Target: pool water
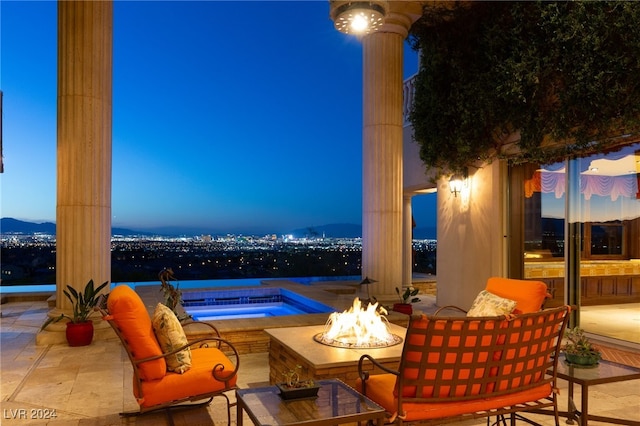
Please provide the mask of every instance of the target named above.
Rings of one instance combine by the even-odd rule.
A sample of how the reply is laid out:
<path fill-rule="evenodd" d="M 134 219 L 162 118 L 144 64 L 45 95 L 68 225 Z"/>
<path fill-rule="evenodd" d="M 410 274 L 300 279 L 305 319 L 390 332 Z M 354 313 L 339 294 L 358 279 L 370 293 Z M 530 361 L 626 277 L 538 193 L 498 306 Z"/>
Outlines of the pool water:
<path fill-rule="evenodd" d="M 334 308 L 306 297 L 287 289 L 276 287 L 266 287 L 254 288 L 269 281 L 269 279 L 251 278 L 247 279 L 205 280 L 171 282 L 183 292 L 184 310 L 198 320 L 214 320 L 248 318 L 258 318 L 317 313 L 331 313 L 337 311 Z M 9 293 L 56 292 L 55 284 L 47 285 L 0 286 L 0 293 Z M 328 281 L 353 277 L 305 277 L 303 278 L 285 278 L 303 285 L 310 286 L 319 281 Z M 124 284 L 133 288 L 146 285 L 158 285 L 158 282 L 135 282 L 133 283 L 111 283 L 111 289 L 117 285 Z"/>
<path fill-rule="evenodd" d="M 260 318 L 280 316 L 303 314 L 308 313 L 282 303 L 283 304 L 264 304 L 260 306 L 244 306 L 246 307 L 236 306 L 227 308 L 223 307 L 217 307 L 212 309 L 208 308 L 189 308 L 187 311 L 194 319 L 199 321 L 232 319 L 247 318 Z"/>
<path fill-rule="evenodd" d="M 183 291 L 184 310 L 196 320 L 204 321 L 209 320 L 235 319 L 244 318 L 258 318 L 315 313 L 328 313 L 335 312 L 334 308 L 286 289 L 271 287 L 267 288 L 260 288 L 214 291 L 207 290 L 201 291 Z"/>

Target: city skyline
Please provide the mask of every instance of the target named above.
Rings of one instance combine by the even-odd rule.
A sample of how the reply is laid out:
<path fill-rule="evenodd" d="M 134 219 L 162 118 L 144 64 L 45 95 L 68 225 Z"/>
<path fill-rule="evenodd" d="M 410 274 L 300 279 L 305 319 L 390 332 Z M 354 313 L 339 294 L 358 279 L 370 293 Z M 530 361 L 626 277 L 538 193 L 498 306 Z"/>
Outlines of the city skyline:
<path fill-rule="evenodd" d="M 250 234 L 242 233 L 218 232 L 203 228 L 167 227 L 151 228 L 145 231 L 116 227 L 112 227 L 112 238 L 120 236 L 130 236 L 143 238 L 152 236 L 165 237 L 194 237 L 198 238 L 206 236 L 221 237 L 231 236 L 246 237 L 276 237 L 285 239 L 290 237 L 298 239 L 303 238 L 315 239 L 332 238 L 362 238 L 362 226 L 357 224 L 328 224 L 320 226 L 292 229 L 287 232 L 278 234 L 274 233 Z M 0 235 L 4 239 L 16 237 L 31 237 L 35 236 L 39 238 L 45 236 L 55 238 L 57 225 L 53 222 L 45 222 L 39 223 L 24 221 L 12 218 L 0 218 Z M 436 226 L 414 227 L 413 237 L 417 240 L 428 239 L 435 239 L 437 235 Z"/>
<path fill-rule="evenodd" d="M 212 1 L 192 2 L 140 2 L 114 1 L 113 61 L 113 105 L 112 226 L 145 230 L 165 226 L 200 226 L 221 232 L 280 233 L 295 229 L 338 223 L 362 223 L 362 48 L 359 39 L 336 32 L 329 17 L 329 1 L 241 2 Z M 57 2 L 1 2 L 2 35 L 3 149 L 5 171 L 2 175 L 2 216 L 35 222 L 55 221 L 56 170 Z M 418 226 L 435 226 L 435 194 L 413 198 L 414 216 Z M 405 50 L 405 78 L 417 72 L 417 54 L 407 46 Z"/>

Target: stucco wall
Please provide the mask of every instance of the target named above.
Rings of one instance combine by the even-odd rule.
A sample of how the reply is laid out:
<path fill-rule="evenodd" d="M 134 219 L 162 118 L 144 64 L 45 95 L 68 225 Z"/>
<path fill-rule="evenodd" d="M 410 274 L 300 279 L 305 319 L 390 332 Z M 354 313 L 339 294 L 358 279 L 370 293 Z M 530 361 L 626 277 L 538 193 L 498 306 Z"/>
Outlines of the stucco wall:
<path fill-rule="evenodd" d="M 420 158 L 419 147 L 417 143 L 413 140 L 413 129 L 410 125 L 403 128 L 403 188 L 405 193 L 411 193 L 417 191 L 434 188 L 435 184 L 426 172 L 426 167 Z"/>
<path fill-rule="evenodd" d="M 477 170 L 471 170 L 466 191 L 455 197 L 449 191 L 448 176 L 437 181 L 437 302 L 438 306 L 453 305 L 468 308 L 476 296 L 485 286 L 487 278 L 491 276 L 506 276 L 507 261 L 506 263 L 506 195 L 507 167 L 503 161 L 496 161 Z M 403 185 L 405 194 L 434 187 L 419 156 L 419 147 L 412 139 L 412 128 L 408 126 L 403 128 L 403 154 L 404 162 Z"/>
<path fill-rule="evenodd" d="M 475 297 L 485 286 L 487 278 L 494 276 L 505 276 L 506 260 L 506 230 L 504 214 L 506 199 L 506 166 L 504 162 L 496 161 L 477 170 L 470 171 L 468 187 L 456 197 L 449 191 L 447 178 L 438 180 L 437 254 L 437 302 L 438 306 L 451 305 L 469 308 Z"/>

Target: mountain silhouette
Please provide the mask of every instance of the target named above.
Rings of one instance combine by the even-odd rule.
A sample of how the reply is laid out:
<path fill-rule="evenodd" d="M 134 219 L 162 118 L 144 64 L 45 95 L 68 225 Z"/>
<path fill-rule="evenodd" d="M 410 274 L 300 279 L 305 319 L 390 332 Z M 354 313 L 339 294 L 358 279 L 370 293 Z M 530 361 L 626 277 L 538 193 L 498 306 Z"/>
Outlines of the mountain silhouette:
<path fill-rule="evenodd" d="M 55 223 L 50 222 L 38 223 L 28 222 L 10 218 L 2 218 L 0 221 L 0 231 L 4 234 L 12 233 L 19 234 L 28 234 L 43 233 L 55 235 L 56 229 Z"/>
<path fill-rule="evenodd" d="M 56 235 L 56 224 L 51 222 L 36 223 L 32 222 L 18 220 L 13 218 L 0 218 L 0 232 L 3 234 L 17 234 L 30 235 L 40 233 L 52 235 Z M 128 236 L 137 235 L 151 235 L 153 234 L 122 228 L 112 228 L 112 234 Z"/>
<path fill-rule="evenodd" d="M 112 235 L 118 235 L 129 236 L 142 235 L 144 236 L 157 235 L 170 237 L 175 236 L 216 235 L 225 235 L 227 232 L 209 229 L 205 227 L 166 226 L 146 229 L 143 231 L 112 227 Z M 298 238 L 315 236 L 320 237 L 324 236 L 330 238 L 356 238 L 361 236 L 361 225 L 351 224 L 332 224 L 327 225 L 304 228 L 288 232 Z M 56 224 L 51 222 L 37 223 L 19 220 L 12 218 L 2 218 L 0 221 L 0 232 L 4 234 L 18 234 L 29 235 L 39 233 L 44 233 L 52 235 L 56 234 Z"/>

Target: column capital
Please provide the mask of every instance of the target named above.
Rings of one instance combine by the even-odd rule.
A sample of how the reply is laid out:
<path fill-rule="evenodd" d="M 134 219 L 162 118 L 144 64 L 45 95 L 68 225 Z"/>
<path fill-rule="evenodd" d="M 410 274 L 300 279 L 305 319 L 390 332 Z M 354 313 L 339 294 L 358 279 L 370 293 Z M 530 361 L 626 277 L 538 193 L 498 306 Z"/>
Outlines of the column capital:
<path fill-rule="evenodd" d="M 412 24 L 418 20 L 422 15 L 424 2 L 420 1 L 390 1 L 384 23 L 377 32 L 396 33 L 401 35 L 403 39 L 407 37 Z"/>

